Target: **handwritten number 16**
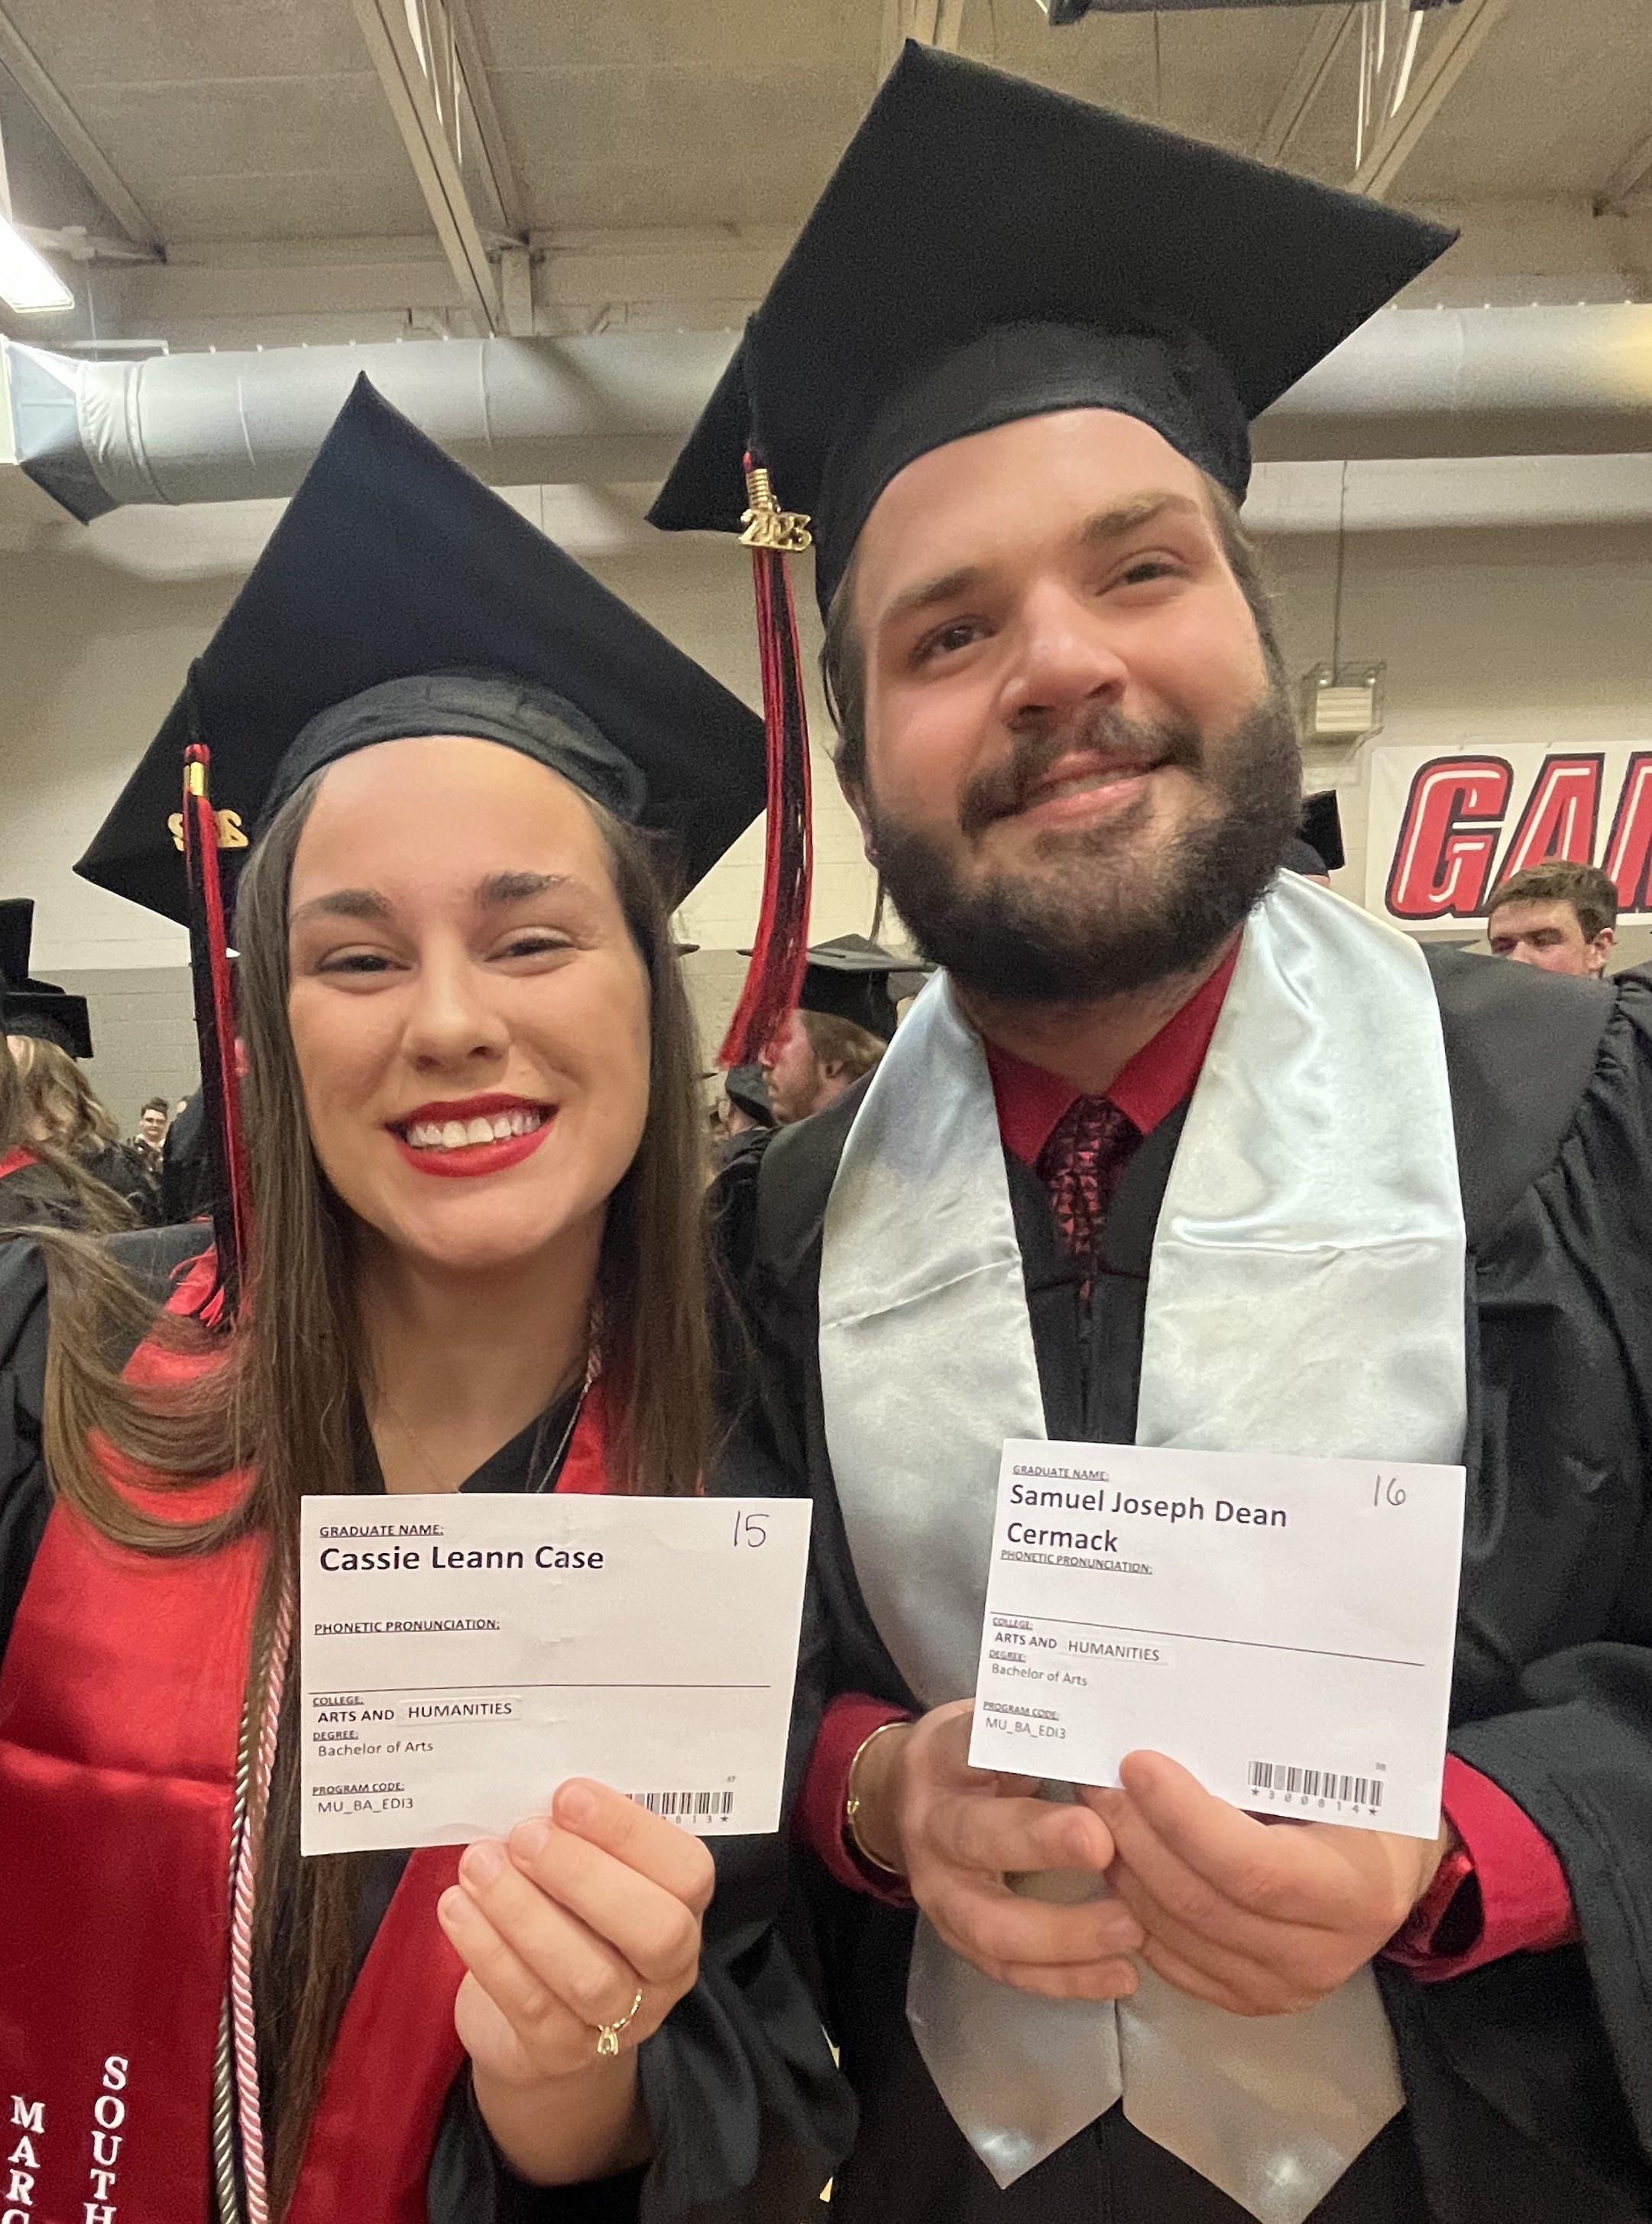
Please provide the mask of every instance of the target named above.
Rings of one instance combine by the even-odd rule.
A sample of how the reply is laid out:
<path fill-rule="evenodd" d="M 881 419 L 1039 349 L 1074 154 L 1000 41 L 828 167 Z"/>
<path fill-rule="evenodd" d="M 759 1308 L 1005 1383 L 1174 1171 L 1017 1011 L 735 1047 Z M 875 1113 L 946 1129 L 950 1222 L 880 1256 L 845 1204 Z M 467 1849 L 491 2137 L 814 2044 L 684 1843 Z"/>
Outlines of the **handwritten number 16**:
<path fill-rule="evenodd" d="M 1403 1506 L 1408 1496 L 1396 1477 L 1384 1478 L 1379 1475 L 1374 1486 L 1373 1506 L 1379 1507 L 1384 1504 L 1395 1507 Z"/>

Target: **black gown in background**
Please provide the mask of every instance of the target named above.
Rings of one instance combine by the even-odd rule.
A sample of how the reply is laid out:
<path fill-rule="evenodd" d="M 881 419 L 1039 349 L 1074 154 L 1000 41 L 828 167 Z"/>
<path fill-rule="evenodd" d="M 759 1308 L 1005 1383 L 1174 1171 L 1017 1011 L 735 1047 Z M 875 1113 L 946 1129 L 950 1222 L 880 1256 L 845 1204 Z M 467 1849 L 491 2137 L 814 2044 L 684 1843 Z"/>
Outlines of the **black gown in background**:
<path fill-rule="evenodd" d="M 1450 1747 L 1511 1796 L 1558 1849 L 1581 1927 L 1581 1945 L 1516 1955 L 1441 1984 L 1421 1985 L 1394 1964 L 1377 1964 L 1409 2104 L 1315 2212 L 1313 2224 L 1618 2224 L 1652 2215 L 1652 977 L 1587 985 L 1447 951 L 1431 958 L 1445 1035 L 1468 1240 L 1467 1513 Z M 834 2191 L 839 2224 L 1246 2224 L 1240 2208 L 1127 2124 L 1118 2108 L 1001 2193 L 951 2122 L 913 2046 L 904 2012 L 912 1917 L 847 1891 L 801 1857 L 798 1931 L 862 2107 L 862 2135 Z M 818 1358 L 817 1287 L 823 1214 L 861 1090 L 735 1166 L 720 1193 L 724 1246 L 763 1363 L 762 1429 L 776 1455 L 808 1474 L 832 1644 L 829 1687 L 915 1704 L 866 1610 L 838 1507 L 824 1438 Z M 1153 1234 L 1186 1107 L 1144 1140 L 1111 1204 L 1089 1314 L 1037 1178 L 1006 1153 L 1048 1429 L 1052 1438 L 1132 1442 Z"/>
<path fill-rule="evenodd" d="M 708 1840 L 718 1874 L 697 1986 L 639 2051 L 640 2077 L 657 2151 L 647 2168 L 585 2186 L 538 2189 L 519 2181 L 498 2153 L 475 2107 L 468 2073 L 457 2080 L 444 2112 L 428 2173 L 428 2224 L 798 2224 L 848 2144 L 854 2109 L 833 2065 L 814 2006 L 773 1928 L 787 1889 L 787 1843 L 783 1835 Z M 40 1254 L 22 1240 L 0 1245 L 0 1662 L 51 1507 L 40 1441 L 47 1311 Z M 560 1446 L 571 1403 L 527 1428 L 493 1456 L 462 1486 L 468 1492 L 551 1488 L 545 1449 Z M 788 1810 L 817 1726 L 824 1629 L 812 1595 L 806 1615 L 787 1766 Z M 169 1269 L 199 1251 L 202 1229 L 186 1227 L 111 1240 L 133 1274 L 161 1294 Z M 777 1495 L 786 1487 L 766 1457 L 736 1441 L 723 1456 L 710 1486 L 726 1495 Z M 408 1856 L 388 1852 L 369 1864 L 356 1940 L 359 1969 Z M 361 1485 L 365 1492 L 383 1488 L 363 1427 Z"/>
<path fill-rule="evenodd" d="M 51 1168 L 38 1162 L 20 1167 L 0 1179 L 0 1236 L 35 1228 L 73 1231 L 81 1225 L 78 1203 L 67 1184 Z"/>

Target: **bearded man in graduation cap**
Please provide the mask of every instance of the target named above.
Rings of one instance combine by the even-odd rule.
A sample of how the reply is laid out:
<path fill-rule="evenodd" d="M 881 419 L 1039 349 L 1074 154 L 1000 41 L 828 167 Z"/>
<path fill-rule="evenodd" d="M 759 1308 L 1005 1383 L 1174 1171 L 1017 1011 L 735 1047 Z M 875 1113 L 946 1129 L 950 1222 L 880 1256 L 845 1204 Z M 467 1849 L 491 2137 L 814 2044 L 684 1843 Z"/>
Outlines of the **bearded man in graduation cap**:
<path fill-rule="evenodd" d="M 770 1425 L 810 1474 L 836 1635 L 836 1698 L 817 1746 L 803 1810 L 826 2012 L 864 2111 L 834 2214 L 906 2224 L 1542 2224 L 1652 2215 L 1652 1598 L 1647 1524 L 1652 1418 L 1652 987 L 1562 982 L 1414 945 L 1282 866 L 1299 825 L 1299 759 L 1277 639 L 1239 519 L 1254 417 L 1447 246 L 1434 227 L 942 55 L 909 47 L 810 218 L 653 513 L 668 528 L 735 526 L 747 445 L 772 477 L 749 496 L 810 514 L 844 787 L 901 917 L 940 967 L 869 1084 L 736 1170 L 723 1221 L 770 1368 Z M 1120 1788 L 1042 1799 L 965 1761 L 1002 1443 L 1044 1438 L 1466 1464 L 1468 1507 L 1449 1753 L 1438 1836 L 1253 1820 L 1160 1754 L 1128 1756 Z"/>
<path fill-rule="evenodd" d="M 866 937 L 850 933 L 810 949 L 797 1004 L 763 1051 L 760 1062 L 777 1123 L 788 1124 L 824 1109 L 875 1068 L 897 1029 L 897 997 L 911 995 L 922 983 L 924 970 L 901 960 Z"/>

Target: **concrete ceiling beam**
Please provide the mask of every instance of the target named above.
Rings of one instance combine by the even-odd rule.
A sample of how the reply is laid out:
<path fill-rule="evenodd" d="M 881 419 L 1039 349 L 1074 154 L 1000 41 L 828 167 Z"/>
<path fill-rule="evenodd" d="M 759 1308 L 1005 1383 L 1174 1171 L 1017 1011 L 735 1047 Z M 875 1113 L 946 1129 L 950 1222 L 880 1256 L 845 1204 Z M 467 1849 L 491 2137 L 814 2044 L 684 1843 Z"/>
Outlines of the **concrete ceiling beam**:
<path fill-rule="evenodd" d="M 505 310 L 480 221 L 469 196 L 449 123 L 443 113 L 438 87 L 422 60 L 401 0 L 352 0 L 354 13 L 464 306 L 484 336 L 497 336 L 506 330 Z"/>
<path fill-rule="evenodd" d="M 3 6 L 0 4 L 0 63 L 71 161 L 112 217 L 136 244 L 157 251 L 163 248 L 160 231 L 81 122 L 71 104 L 35 54 Z"/>
<path fill-rule="evenodd" d="M 1258 159 L 1274 164 L 1283 163 L 1308 116 L 1326 85 L 1355 27 L 1359 12 L 1357 4 L 1322 9 L 1308 38 L 1290 79 L 1281 94 L 1253 150 Z"/>
<path fill-rule="evenodd" d="M 1353 190 L 1376 200 L 1386 200 L 1403 169 L 1448 99 L 1456 85 L 1510 4 L 1510 0 L 1460 0 L 1415 70 L 1406 96 L 1396 111 L 1379 127 L 1352 180 Z"/>

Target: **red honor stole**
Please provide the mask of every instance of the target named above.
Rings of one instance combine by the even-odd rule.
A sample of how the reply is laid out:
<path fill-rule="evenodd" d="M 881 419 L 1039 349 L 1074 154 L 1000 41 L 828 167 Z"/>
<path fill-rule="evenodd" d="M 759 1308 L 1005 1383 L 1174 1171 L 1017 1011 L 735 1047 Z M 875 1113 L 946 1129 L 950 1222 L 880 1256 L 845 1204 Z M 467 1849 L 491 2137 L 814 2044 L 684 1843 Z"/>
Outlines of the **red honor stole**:
<path fill-rule="evenodd" d="M 207 1557 L 167 1559 L 116 1548 L 54 1505 L 14 1622 L 0 1679 L 0 2224 L 205 2224 L 212 2212 L 209 2151 L 214 2049 L 228 1975 L 229 1870 L 236 1751 L 262 1543 L 250 1537 Z M 458 1848 L 414 1852 L 346 2005 L 287 2224 L 425 2224 L 426 2175 L 440 2112 L 464 2058 L 452 2017 L 463 1968 L 435 1920 L 436 1899 L 457 1878 Z M 596 1494 L 607 1488 L 601 1399 L 590 1396 L 573 1436 L 559 1488 Z M 145 1503 L 180 1519 L 199 1519 L 230 1503 L 245 1479 L 233 1476 Z M 146 1347 L 128 1371 L 154 1380 L 178 1362 Z M 211 1286 L 196 1269 L 173 1302 L 180 1311 Z M 135 1480 L 111 1456 L 110 1476 L 128 1488 Z"/>
<path fill-rule="evenodd" d="M 0 1180 L 39 1162 L 33 1154 L 20 1147 L 0 1155 Z"/>

